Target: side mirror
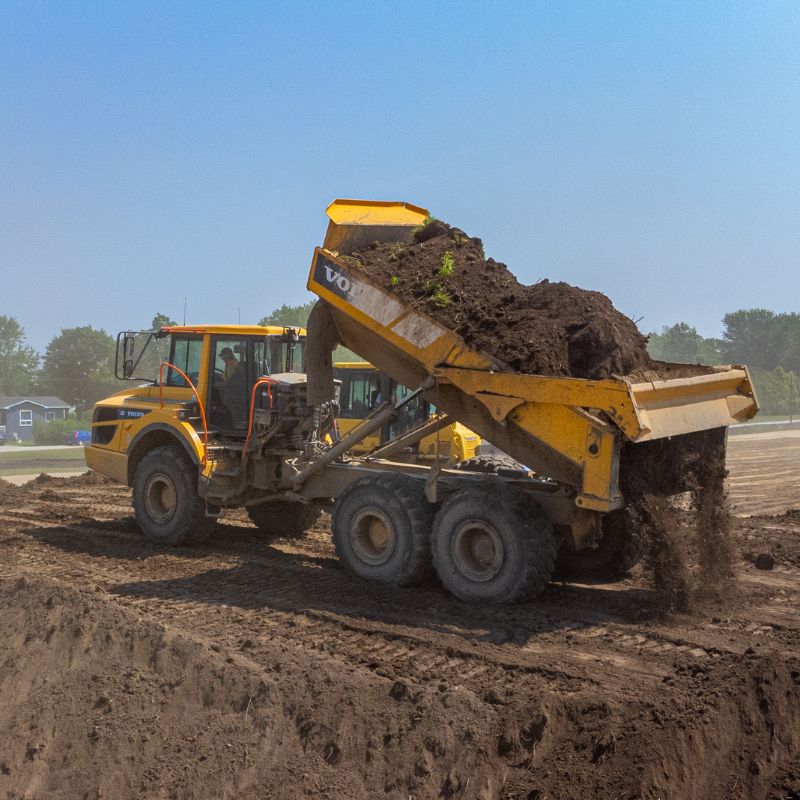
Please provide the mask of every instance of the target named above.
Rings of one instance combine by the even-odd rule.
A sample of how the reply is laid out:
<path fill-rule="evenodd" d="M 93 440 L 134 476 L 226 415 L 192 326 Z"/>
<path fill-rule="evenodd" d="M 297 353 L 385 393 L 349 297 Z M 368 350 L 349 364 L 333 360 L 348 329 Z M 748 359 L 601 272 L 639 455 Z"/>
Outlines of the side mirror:
<path fill-rule="evenodd" d="M 134 367 L 134 363 L 135 339 L 133 334 L 126 332 L 123 336 L 123 377 L 127 379 L 133 375 Z"/>

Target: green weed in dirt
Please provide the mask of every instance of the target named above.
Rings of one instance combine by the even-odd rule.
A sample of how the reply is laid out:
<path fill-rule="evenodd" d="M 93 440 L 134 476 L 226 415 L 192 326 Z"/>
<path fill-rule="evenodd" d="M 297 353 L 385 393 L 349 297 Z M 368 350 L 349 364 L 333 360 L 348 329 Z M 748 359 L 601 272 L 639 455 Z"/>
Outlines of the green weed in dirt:
<path fill-rule="evenodd" d="M 439 277 L 444 280 L 452 276 L 455 267 L 453 255 L 451 251 L 446 251 L 443 255 L 438 272 Z"/>
<path fill-rule="evenodd" d="M 443 255 L 438 270 L 434 276 L 423 281 L 422 286 L 423 293 L 427 296 L 428 301 L 433 305 L 437 307 L 443 307 L 449 305 L 451 301 L 451 297 L 445 286 L 445 282 L 453 275 L 455 267 L 454 258 L 450 251 L 446 251 Z"/>
<path fill-rule="evenodd" d="M 412 234 L 415 235 L 424 229 L 434 221 L 437 219 L 433 216 L 429 214 L 421 223 L 412 230 Z"/>

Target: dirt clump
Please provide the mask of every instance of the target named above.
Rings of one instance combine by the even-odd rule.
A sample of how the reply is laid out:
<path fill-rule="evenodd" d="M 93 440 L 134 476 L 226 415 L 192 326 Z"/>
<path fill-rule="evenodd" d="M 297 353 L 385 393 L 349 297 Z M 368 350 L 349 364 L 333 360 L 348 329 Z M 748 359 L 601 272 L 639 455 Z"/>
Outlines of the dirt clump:
<path fill-rule="evenodd" d="M 523 373 L 598 379 L 627 374 L 646 380 L 650 376 L 668 377 L 706 372 L 707 368 L 653 362 L 646 350 L 647 341 L 630 318 L 616 310 L 606 295 L 546 279 L 530 286 L 521 284 L 506 265 L 485 256 L 482 241 L 436 219 L 417 231 L 411 244 L 377 243 L 344 258 L 404 301 L 424 311 L 461 336 L 472 347 L 493 357 L 501 365 Z"/>

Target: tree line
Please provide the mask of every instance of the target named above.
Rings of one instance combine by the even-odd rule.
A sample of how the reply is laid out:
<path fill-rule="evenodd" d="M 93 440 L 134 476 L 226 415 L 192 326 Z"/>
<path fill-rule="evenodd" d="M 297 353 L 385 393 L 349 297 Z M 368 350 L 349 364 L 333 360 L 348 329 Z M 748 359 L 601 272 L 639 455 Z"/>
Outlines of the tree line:
<path fill-rule="evenodd" d="M 723 319 L 721 338 L 703 338 L 694 327 L 684 322 L 662 328 L 660 332 L 653 332 L 648 335 L 648 349 L 651 356 L 659 360 L 713 365 L 730 364 L 745 364 L 750 368 L 763 415 L 795 415 L 800 408 L 800 313 L 778 313 L 765 309 L 749 309 L 727 313 Z"/>
<path fill-rule="evenodd" d="M 660 360 L 686 363 L 721 364 L 748 364 L 754 379 L 763 413 L 777 415 L 794 414 L 800 405 L 800 313 L 776 313 L 766 309 L 751 309 L 732 312 L 724 315 L 721 338 L 706 338 L 685 321 L 648 334 L 648 349 L 652 357 Z M 115 339 L 103 330 L 88 325 L 64 329 L 50 341 L 43 355 L 26 343 L 24 330 L 14 317 L 0 315 L 0 396 L 54 395 L 75 407 L 79 415 L 88 413 L 96 401 L 120 388 L 114 376 Z M 315 300 L 304 304 L 280 306 L 259 320 L 260 325 L 287 325 L 305 327 Z M 159 313 L 151 320 L 151 329 L 177 324 L 167 316 Z M 338 360 L 353 360 L 358 356 L 340 347 L 333 357 Z"/>

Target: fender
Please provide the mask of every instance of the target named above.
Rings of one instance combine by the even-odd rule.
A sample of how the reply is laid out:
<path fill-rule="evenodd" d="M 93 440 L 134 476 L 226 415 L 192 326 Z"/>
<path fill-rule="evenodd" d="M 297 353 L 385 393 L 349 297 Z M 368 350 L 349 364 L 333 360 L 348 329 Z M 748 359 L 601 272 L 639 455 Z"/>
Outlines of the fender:
<path fill-rule="evenodd" d="M 140 430 L 133 438 L 127 450 L 129 458 L 128 463 L 128 482 L 130 486 L 140 457 L 133 457 L 139 445 L 145 437 L 154 433 L 166 434 L 170 440 L 179 443 L 193 464 L 200 466 L 201 460 L 189 441 L 175 426 L 160 422 L 156 422 Z"/>

